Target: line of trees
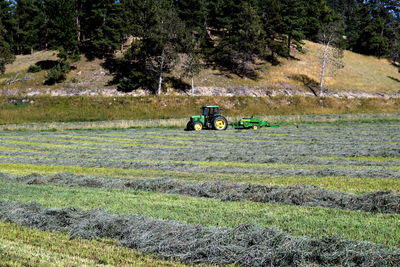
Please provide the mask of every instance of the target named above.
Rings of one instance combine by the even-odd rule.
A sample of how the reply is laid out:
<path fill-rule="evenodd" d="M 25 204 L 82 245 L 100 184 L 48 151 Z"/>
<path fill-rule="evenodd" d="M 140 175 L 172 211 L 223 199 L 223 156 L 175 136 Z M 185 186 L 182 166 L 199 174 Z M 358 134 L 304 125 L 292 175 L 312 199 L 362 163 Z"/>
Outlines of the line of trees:
<path fill-rule="evenodd" d="M 57 49 L 64 65 L 83 53 L 89 58 L 107 58 L 106 65 L 115 75 L 114 82 L 118 84 L 121 90 L 130 91 L 142 86 L 156 93 L 161 92 L 166 75 L 172 70 L 184 53 L 183 75 L 192 79 L 204 63 L 228 70 L 241 76 L 256 77 L 255 67 L 257 60 L 265 60 L 277 65 L 279 57 L 290 57 L 293 49 L 302 50 L 302 40 L 307 39 L 317 41 L 324 26 L 335 21 L 343 24 L 343 34 L 346 38 L 345 47 L 361 53 L 399 60 L 400 32 L 399 11 L 400 5 L 397 0 L 205 0 L 11 0 L 0 0 L 0 72 L 4 71 L 4 65 L 13 60 L 13 54 L 26 54 L 36 50 Z M 133 41 L 123 58 L 113 59 L 114 52 L 130 37 Z"/>

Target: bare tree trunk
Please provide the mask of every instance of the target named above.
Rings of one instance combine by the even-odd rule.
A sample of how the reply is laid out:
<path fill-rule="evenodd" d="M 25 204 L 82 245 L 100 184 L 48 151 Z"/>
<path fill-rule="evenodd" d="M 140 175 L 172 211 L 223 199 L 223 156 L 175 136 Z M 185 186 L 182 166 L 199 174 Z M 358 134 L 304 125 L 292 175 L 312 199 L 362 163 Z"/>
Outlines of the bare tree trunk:
<path fill-rule="evenodd" d="M 324 82 L 327 65 L 329 57 L 329 52 L 332 35 L 329 38 L 329 39 L 325 45 L 324 44 L 324 49 L 322 53 L 321 71 L 320 76 L 320 85 L 319 83 L 320 91 L 320 96 L 323 96 L 324 92 Z"/>
<path fill-rule="evenodd" d="M 160 95 L 162 90 L 163 74 L 164 57 L 165 56 L 164 53 L 164 49 L 162 52 L 161 58 L 160 69 L 159 82 L 158 87 L 157 94 Z"/>
<path fill-rule="evenodd" d="M 194 95 L 194 78 L 192 75 L 191 82 L 192 95 Z"/>
<path fill-rule="evenodd" d="M 324 81 L 326 69 L 327 58 L 327 54 L 326 48 L 322 56 L 322 63 L 320 77 L 320 85 L 319 83 L 320 91 L 320 96 L 323 96 L 324 90 Z"/>
<path fill-rule="evenodd" d="M 288 38 L 287 49 L 288 47 L 288 56 L 290 56 L 291 52 L 291 47 L 292 37 L 291 33 L 289 33 Z"/>

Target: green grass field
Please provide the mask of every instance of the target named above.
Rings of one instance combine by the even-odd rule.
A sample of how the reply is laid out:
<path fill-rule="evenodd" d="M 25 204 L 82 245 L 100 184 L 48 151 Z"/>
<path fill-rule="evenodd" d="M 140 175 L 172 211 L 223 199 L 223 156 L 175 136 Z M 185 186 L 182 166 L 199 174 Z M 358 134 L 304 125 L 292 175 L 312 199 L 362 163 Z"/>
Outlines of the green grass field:
<path fill-rule="evenodd" d="M 297 237 L 339 237 L 348 240 L 372 242 L 397 251 L 400 247 L 400 215 L 338 208 L 248 201 L 223 201 L 210 197 L 189 196 L 177 193 L 163 193 L 156 189 L 144 191 L 91 186 L 69 186 L 57 183 L 57 179 L 40 184 L 9 179 L 7 175 L 29 175 L 33 173 L 46 175 L 65 173 L 90 176 L 94 179 L 133 181 L 139 179 L 168 178 L 190 184 L 217 180 L 245 184 L 275 185 L 286 186 L 299 184 L 312 185 L 325 189 L 356 194 L 391 190 L 396 198 L 400 189 L 400 152 L 397 146 L 399 126 L 398 120 L 377 121 L 318 123 L 290 124 L 277 128 L 265 128 L 258 131 L 244 131 L 230 130 L 222 132 L 207 131 L 197 132 L 186 132 L 180 129 L 154 128 L 139 129 L 40 131 L 0 131 L 0 173 L 0 197 L 0 201 L 37 202 L 49 208 L 61 208 L 69 206 L 86 210 L 99 207 L 115 214 L 138 214 L 152 218 L 218 228 L 236 226 L 249 223 L 261 227 L 275 227 Z M 36 265 L 44 265 L 56 261 L 65 266 L 94 265 L 98 264 L 151 266 L 158 265 L 180 265 L 173 262 L 165 262 L 152 255 L 144 255 L 137 251 L 115 245 L 114 240 L 68 240 L 66 233 L 49 233 L 0 221 L 0 260 L 11 266 L 23 265 L 34 259 Z"/>

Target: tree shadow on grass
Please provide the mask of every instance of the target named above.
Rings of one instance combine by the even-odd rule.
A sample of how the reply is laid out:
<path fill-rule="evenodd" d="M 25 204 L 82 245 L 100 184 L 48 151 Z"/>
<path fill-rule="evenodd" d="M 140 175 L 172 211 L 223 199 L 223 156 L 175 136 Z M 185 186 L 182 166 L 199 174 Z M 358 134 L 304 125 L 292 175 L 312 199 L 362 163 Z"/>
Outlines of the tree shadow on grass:
<path fill-rule="evenodd" d="M 172 77 L 167 77 L 169 78 L 165 78 L 165 82 L 171 85 L 171 87 L 179 91 L 186 93 L 191 89 L 191 86 L 187 83 L 182 80 L 183 79 Z"/>
<path fill-rule="evenodd" d="M 53 68 L 59 64 L 60 64 L 60 62 L 56 60 L 41 60 L 43 61 L 39 61 L 35 63 L 35 65 L 40 67 L 43 70 L 48 70 Z"/>
<path fill-rule="evenodd" d="M 318 93 L 319 84 L 314 80 L 306 75 L 302 74 L 297 74 L 289 76 L 290 79 L 301 82 L 304 86 L 308 88 L 315 96 L 318 96 L 317 91 Z"/>
<path fill-rule="evenodd" d="M 390 76 L 386 76 L 392 80 L 400 83 L 400 79 L 395 78 L 395 77 Z"/>

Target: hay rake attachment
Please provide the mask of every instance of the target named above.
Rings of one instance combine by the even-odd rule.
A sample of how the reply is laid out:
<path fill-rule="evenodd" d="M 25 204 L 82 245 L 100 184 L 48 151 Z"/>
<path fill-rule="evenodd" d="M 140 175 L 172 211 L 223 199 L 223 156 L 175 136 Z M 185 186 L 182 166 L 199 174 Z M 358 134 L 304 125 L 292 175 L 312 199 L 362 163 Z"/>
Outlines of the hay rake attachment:
<path fill-rule="evenodd" d="M 232 123 L 231 126 L 235 129 L 252 129 L 256 130 L 261 128 L 264 127 L 278 128 L 281 126 L 277 125 L 273 125 L 270 123 L 262 120 L 262 119 L 255 117 L 247 117 L 243 118 L 236 123 Z"/>

